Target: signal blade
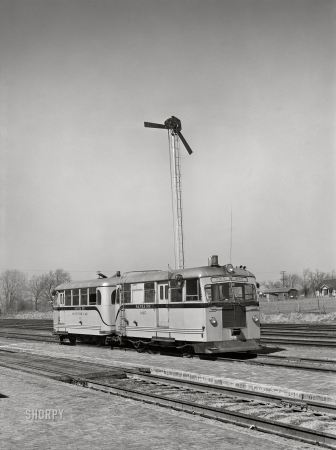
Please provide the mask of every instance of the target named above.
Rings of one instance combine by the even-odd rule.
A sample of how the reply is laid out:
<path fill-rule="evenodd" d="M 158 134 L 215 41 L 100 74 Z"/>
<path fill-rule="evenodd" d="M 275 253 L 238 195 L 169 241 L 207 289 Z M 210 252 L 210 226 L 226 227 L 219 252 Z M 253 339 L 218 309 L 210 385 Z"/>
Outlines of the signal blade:
<path fill-rule="evenodd" d="M 177 133 L 184 145 L 189 154 L 189 155 L 193 153 L 190 147 L 186 141 L 182 134 L 178 129 L 177 132 Z"/>
<path fill-rule="evenodd" d="M 161 124 L 152 123 L 148 122 L 144 122 L 144 126 L 147 127 L 154 128 L 167 129 L 167 127 L 165 125 Z"/>

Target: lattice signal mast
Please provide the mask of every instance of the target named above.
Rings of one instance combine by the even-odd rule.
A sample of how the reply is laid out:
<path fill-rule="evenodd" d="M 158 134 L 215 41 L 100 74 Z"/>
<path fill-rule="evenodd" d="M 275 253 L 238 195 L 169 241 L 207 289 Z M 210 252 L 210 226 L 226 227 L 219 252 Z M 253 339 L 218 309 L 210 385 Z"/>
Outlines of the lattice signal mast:
<path fill-rule="evenodd" d="M 174 232 L 174 243 L 175 265 L 175 269 L 183 269 L 185 265 L 184 250 L 183 223 L 182 198 L 181 172 L 179 140 L 181 140 L 189 154 L 192 154 L 192 150 L 181 133 L 181 121 L 177 118 L 173 116 L 161 124 L 147 122 L 143 123 L 145 127 L 166 129 L 168 130 L 170 165 L 172 201 Z"/>

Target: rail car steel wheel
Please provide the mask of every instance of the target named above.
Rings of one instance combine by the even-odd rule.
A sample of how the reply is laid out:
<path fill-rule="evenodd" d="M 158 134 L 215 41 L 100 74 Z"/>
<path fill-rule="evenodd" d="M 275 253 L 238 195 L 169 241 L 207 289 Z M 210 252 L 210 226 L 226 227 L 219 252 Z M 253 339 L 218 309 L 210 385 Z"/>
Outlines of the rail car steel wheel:
<path fill-rule="evenodd" d="M 192 345 L 185 345 L 181 347 L 180 350 L 182 353 L 183 357 L 187 357 L 190 358 L 192 357 L 194 353 L 194 349 Z"/>
<path fill-rule="evenodd" d="M 134 348 L 135 346 L 136 351 L 140 353 L 145 352 L 148 346 L 148 345 L 141 341 L 137 341 L 139 342 L 133 342 Z"/>
<path fill-rule="evenodd" d="M 104 346 L 105 344 L 105 337 L 97 337 L 95 340 L 96 345 L 99 347 Z"/>

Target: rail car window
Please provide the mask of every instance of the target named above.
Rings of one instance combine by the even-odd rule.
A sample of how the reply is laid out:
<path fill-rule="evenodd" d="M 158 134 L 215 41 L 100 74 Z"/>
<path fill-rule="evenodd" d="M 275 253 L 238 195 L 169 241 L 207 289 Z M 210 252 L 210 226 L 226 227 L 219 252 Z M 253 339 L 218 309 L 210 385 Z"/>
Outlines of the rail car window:
<path fill-rule="evenodd" d="M 116 290 L 114 289 L 111 294 L 111 303 L 113 306 L 116 302 Z"/>
<path fill-rule="evenodd" d="M 87 289 L 81 289 L 80 292 L 80 301 L 81 305 L 87 305 L 88 300 Z"/>
<path fill-rule="evenodd" d="M 59 292 L 59 304 L 62 306 L 64 306 L 64 302 L 65 296 L 64 290 L 63 292 Z"/>
<path fill-rule="evenodd" d="M 143 283 L 138 283 L 136 284 L 132 284 L 132 289 L 131 293 L 132 303 L 139 304 L 144 302 L 144 287 Z"/>
<path fill-rule="evenodd" d="M 196 277 L 196 279 L 190 279 L 186 280 L 186 301 L 196 301 L 201 300 L 201 298 L 199 286 L 199 281 Z"/>
<path fill-rule="evenodd" d="M 252 284 L 248 284 L 246 285 L 245 286 L 245 300 L 257 300 L 257 296 L 255 286 Z"/>
<path fill-rule="evenodd" d="M 160 285 L 159 296 L 160 300 L 168 300 L 168 296 L 169 292 L 168 285 Z"/>
<path fill-rule="evenodd" d="M 65 306 L 71 306 L 71 290 L 65 290 Z"/>
<path fill-rule="evenodd" d="M 144 283 L 144 291 L 145 289 L 144 302 L 147 303 L 154 303 L 155 301 L 155 291 L 154 282 L 146 282 L 148 283 Z"/>
<path fill-rule="evenodd" d="M 64 292 L 59 292 L 58 295 L 58 303 L 60 306 L 64 306 Z M 57 302 L 56 305 L 54 306 L 57 306 Z M 57 301 L 57 298 L 56 299 Z"/>
<path fill-rule="evenodd" d="M 181 288 L 177 288 L 175 289 L 171 289 L 171 302 L 182 302 L 183 299 L 182 294 L 182 290 Z"/>
<path fill-rule="evenodd" d="M 126 283 L 122 285 L 122 292 L 121 290 L 122 301 L 125 303 L 131 303 L 131 285 L 130 283 Z"/>
<path fill-rule="evenodd" d="M 79 289 L 73 289 L 72 294 L 72 304 L 75 306 L 79 305 Z"/>
<path fill-rule="evenodd" d="M 97 288 L 97 305 L 101 305 L 101 293 Z"/>
<path fill-rule="evenodd" d="M 89 288 L 89 305 L 95 305 L 96 303 L 96 288 Z"/>
<path fill-rule="evenodd" d="M 183 300 L 182 290 L 182 286 L 177 284 L 176 280 L 169 280 L 170 292 L 170 301 L 173 302 L 182 302 Z"/>
<path fill-rule="evenodd" d="M 240 303 L 246 301 L 257 301 L 255 286 L 253 284 L 237 283 L 224 283 L 222 284 L 205 285 L 205 290 L 206 300 L 210 302 L 212 301 L 219 302 L 225 301 L 234 302 Z"/>

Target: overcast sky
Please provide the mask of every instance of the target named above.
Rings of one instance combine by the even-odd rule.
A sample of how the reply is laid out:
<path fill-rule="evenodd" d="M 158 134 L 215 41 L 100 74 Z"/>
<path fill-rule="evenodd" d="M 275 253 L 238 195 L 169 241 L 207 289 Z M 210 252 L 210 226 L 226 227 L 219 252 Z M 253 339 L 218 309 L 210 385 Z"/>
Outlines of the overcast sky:
<path fill-rule="evenodd" d="M 69 271 L 74 279 L 94 278 L 98 269 L 109 275 L 118 270 L 164 269 L 174 265 L 173 228 L 167 131 L 144 128 L 144 121 L 163 122 L 172 115 L 181 119 L 184 135 L 194 152 L 190 157 L 181 145 L 185 256 L 187 267 L 206 265 L 208 256 L 218 253 L 220 265 L 230 262 L 231 204 L 232 208 L 232 264 L 246 265 L 259 281 L 280 279 L 280 271 L 301 273 L 304 268 L 330 271 L 336 267 L 335 96 L 335 1 L 320 0 L 0 0 L 1 144 L 1 269 L 19 269 L 31 276 L 59 268 Z"/>

